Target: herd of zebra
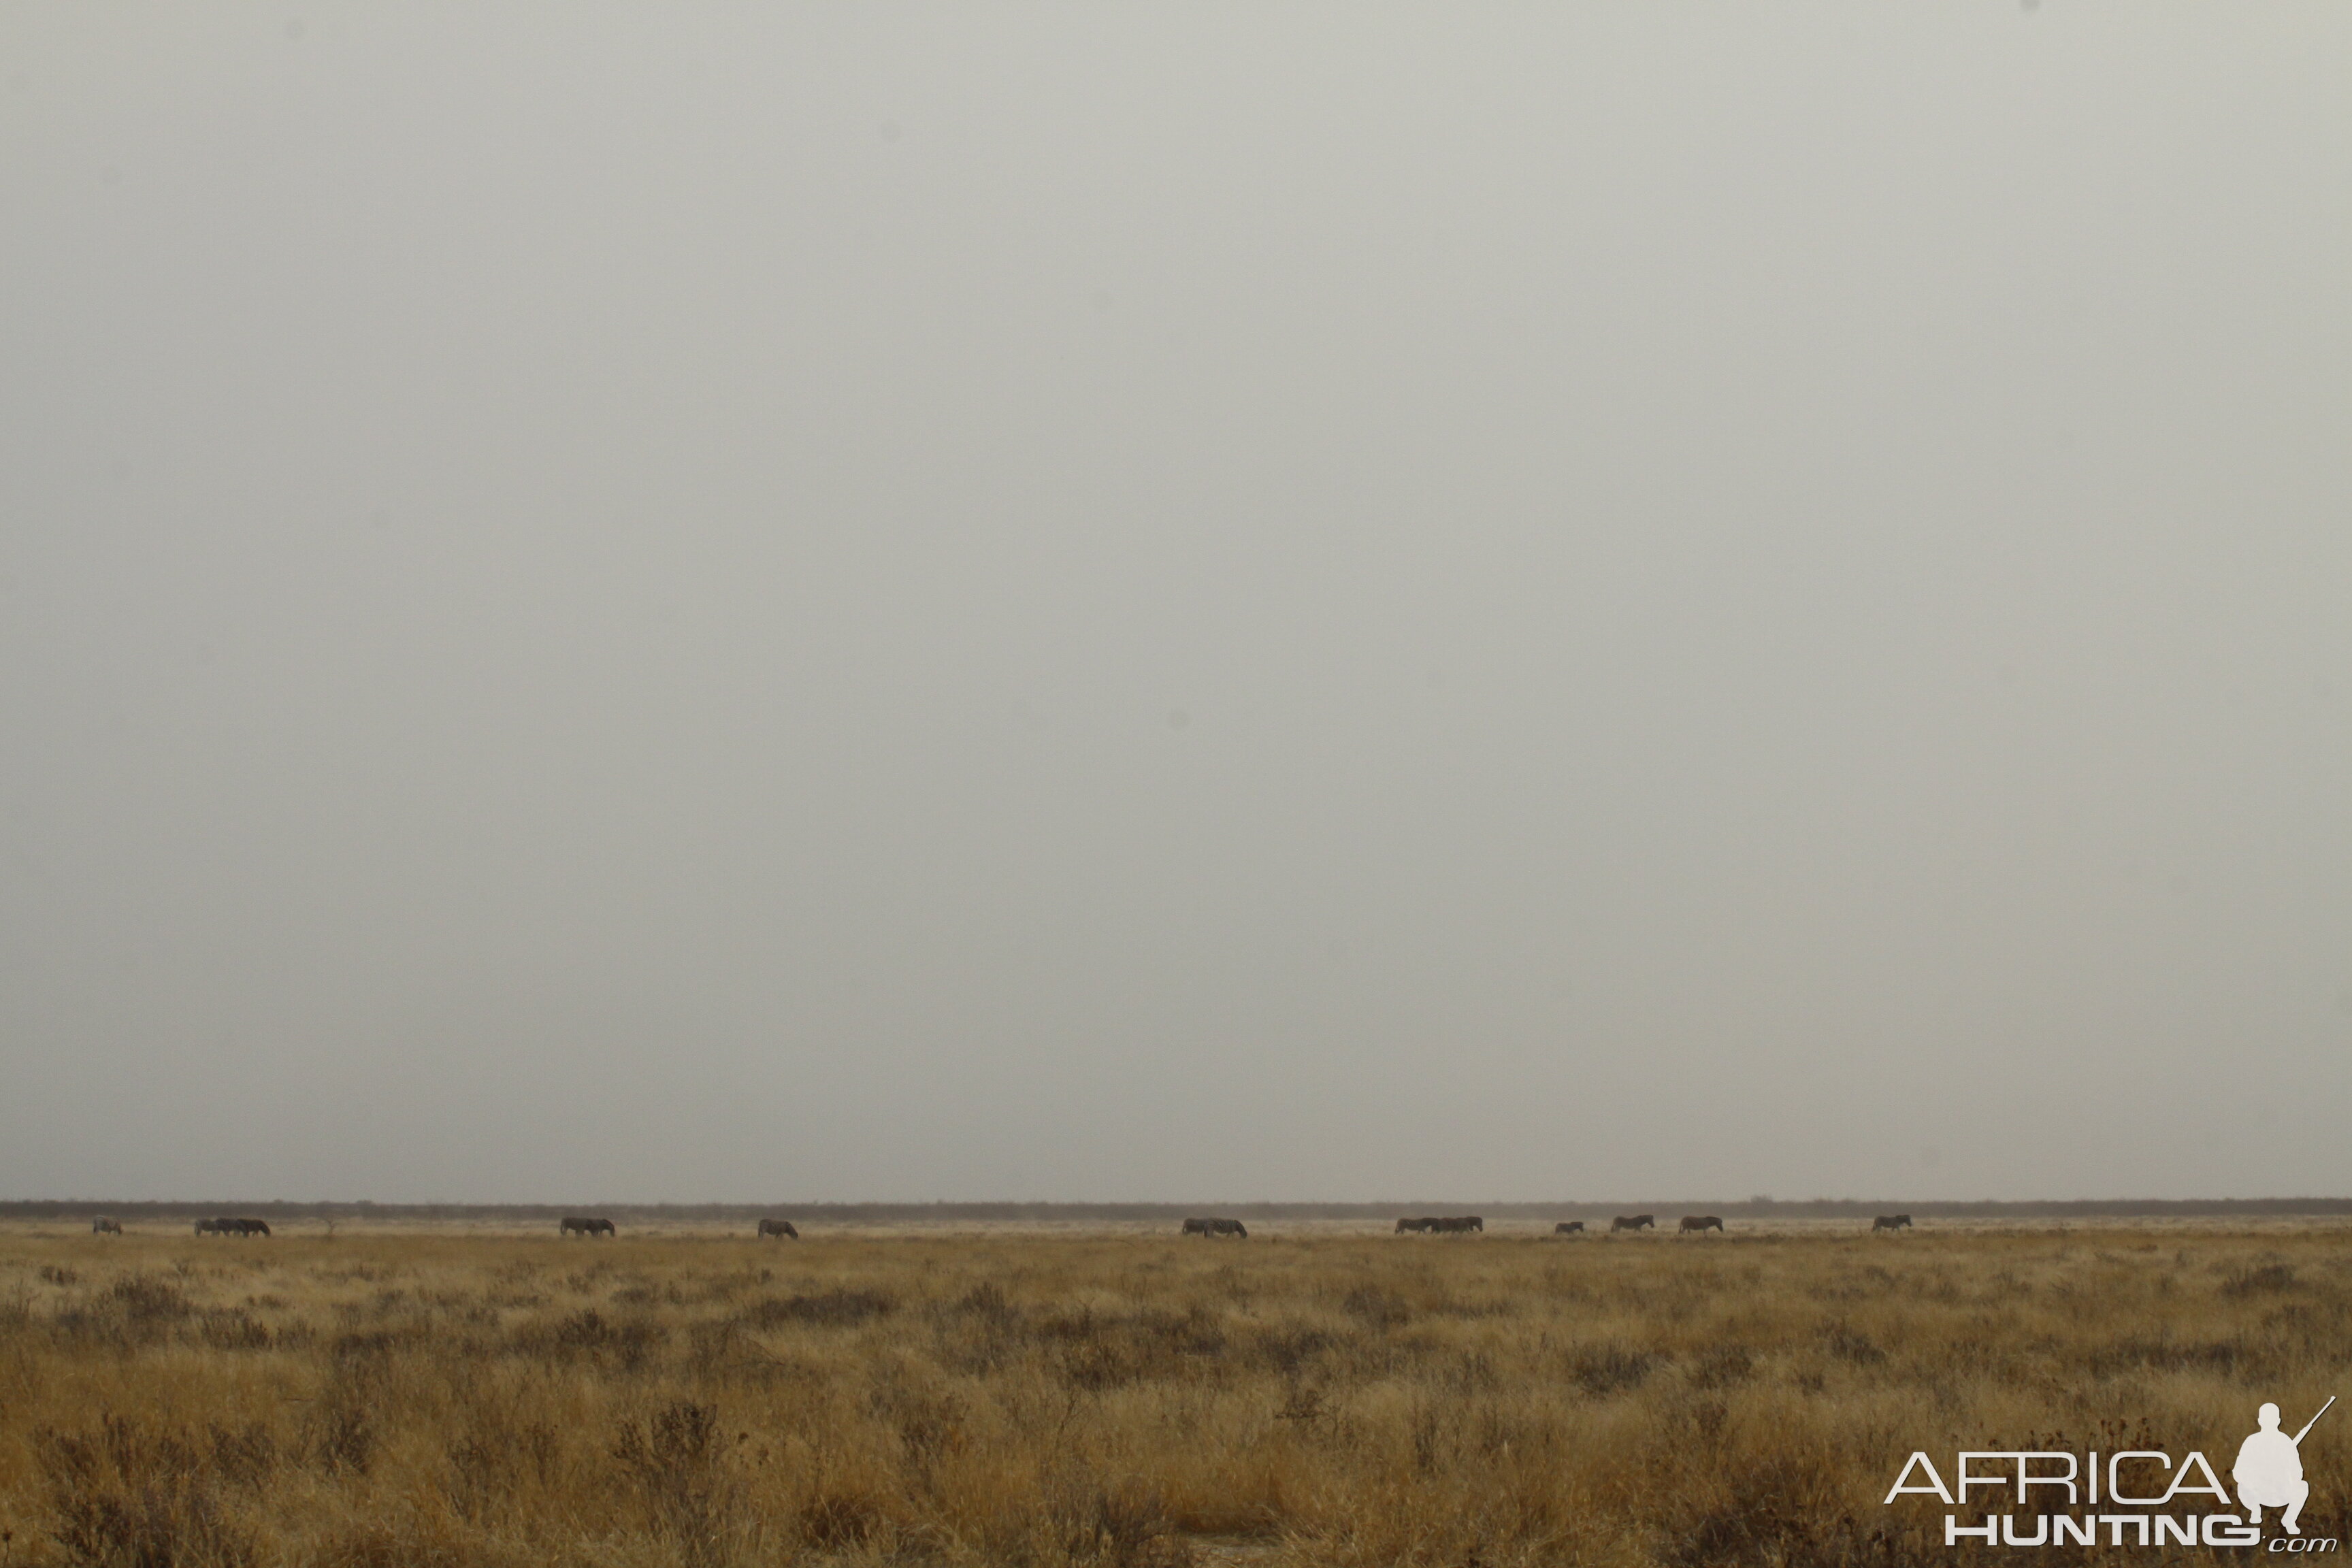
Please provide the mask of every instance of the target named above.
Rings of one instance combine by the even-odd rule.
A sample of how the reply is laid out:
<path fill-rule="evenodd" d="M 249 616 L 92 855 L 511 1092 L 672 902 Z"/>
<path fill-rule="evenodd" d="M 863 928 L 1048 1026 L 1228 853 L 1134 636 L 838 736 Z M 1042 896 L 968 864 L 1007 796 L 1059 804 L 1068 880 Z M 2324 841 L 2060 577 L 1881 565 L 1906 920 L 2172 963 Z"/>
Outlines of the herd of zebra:
<path fill-rule="evenodd" d="M 1483 1216 L 1474 1215 L 1402 1217 L 1395 1222 L 1395 1235 L 1484 1233 Z M 272 1233 L 267 1222 L 255 1218 L 207 1217 L 194 1222 L 194 1235 L 252 1236 L 269 1237 Z M 1249 1232 L 1238 1218 L 1191 1217 L 1182 1221 L 1181 1235 L 1246 1239 Z M 559 1236 L 614 1237 L 618 1234 L 612 1219 L 596 1216 L 565 1216 L 560 1222 Z M 800 1239 L 800 1233 L 789 1219 L 764 1217 L 758 1222 L 757 1237 Z M 1616 1215 L 1609 1226 L 1612 1234 L 1655 1229 L 1655 1215 Z M 1724 1222 L 1718 1215 L 1682 1215 L 1677 1226 L 1681 1233 L 1725 1231 Z M 1911 1215 L 1906 1213 L 1874 1217 L 1873 1232 L 1914 1228 Z M 91 1221 L 92 1234 L 123 1234 L 121 1223 L 112 1217 L 98 1216 Z M 1585 1233 L 1585 1221 L 1558 1221 L 1552 1234 L 1559 1236 Z"/>
<path fill-rule="evenodd" d="M 568 1237 L 575 1234 L 586 1237 L 618 1235 L 614 1223 L 610 1218 L 596 1216 L 566 1216 L 560 1221 L 559 1236 Z M 763 1217 L 758 1222 L 756 1235 L 761 1238 L 775 1237 L 799 1239 L 800 1234 L 790 1219 Z"/>
<path fill-rule="evenodd" d="M 1401 1217 L 1395 1222 L 1394 1234 L 1454 1234 L 1484 1233 L 1483 1217 L 1476 1215 Z M 1182 1225 L 1183 1235 L 1232 1236 L 1245 1238 L 1248 1233 L 1238 1219 L 1187 1218 Z M 1677 1228 L 1681 1233 L 1724 1232 L 1726 1227 L 1720 1215 L 1681 1215 Z M 1655 1229 L 1654 1214 L 1613 1216 L 1610 1227 L 1612 1234 Z M 1873 1232 L 1913 1228 L 1912 1217 L 1906 1213 L 1874 1217 Z M 1557 1221 L 1552 1233 L 1555 1237 L 1586 1233 L 1586 1221 Z"/>
<path fill-rule="evenodd" d="M 1474 1215 L 1400 1217 L 1395 1223 L 1394 1234 L 1465 1234 L 1485 1232 L 1483 1216 Z M 1247 1239 L 1248 1230 L 1242 1220 L 1227 1217 L 1188 1217 L 1181 1222 L 1181 1235 Z M 611 1219 L 593 1217 L 565 1217 L 560 1226 L 561 1235 L 616 1235 Z M 1681 1233 L 1724 1232 L 1726 1227 L 1720 1215 L 1681 1215 L 1677 1228 Z M 1633 1232 L 1656 1228 L 1654 1214 L 1614 1216 L 1610 1226 L 1611 1233 Z M 799 1237 L 800 1234 L 789 1219 L 761 1218 L 756 1234 L 761 1237 Z M 1909 1214 L 1875 1216 L 1874 1232 L 1912 1227 Z M 1552 1234 L 1561 1236 L 1586 1233 L 1585 1221 L 1558 1221 Z"/>

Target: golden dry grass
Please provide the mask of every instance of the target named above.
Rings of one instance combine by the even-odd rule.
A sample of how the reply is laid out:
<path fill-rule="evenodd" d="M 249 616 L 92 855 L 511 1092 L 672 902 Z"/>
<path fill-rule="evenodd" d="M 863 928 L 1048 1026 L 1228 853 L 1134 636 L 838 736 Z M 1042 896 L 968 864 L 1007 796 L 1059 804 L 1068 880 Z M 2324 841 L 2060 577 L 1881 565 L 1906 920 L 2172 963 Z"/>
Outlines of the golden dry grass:
<path fill-rule="evenodd" d="M 19 1228 L 0 1240 L 0 1563 L 714 1565 L 791 1562 L 1097 1564 L 1905 1563 L 1972 1559 L 1942 1544 L 1940 1505 L 1879 1503 L 1909 1451 L 2016 1446 L 2203 1448 L 2223 1471 L 2262 1398 L 2304 1413 L 2347 1385 L 2352 1261 L 2342 1229 L 2144 1227 L 1620 1238 L 1302 1237 L 1227 1242 L 1134 1235 L 814 1236 L 795 1245 L 714 1234 L 615 1240 L 383 1232 L 220 1241 L 137 1226 L 121 1238 Z M 2313 1535 L 2352 1536 L 2352 1415 L 2307 1442 Z M 2093 1555 L 2157 1563 L 2163 1552 L 2129 1548 Z"/>

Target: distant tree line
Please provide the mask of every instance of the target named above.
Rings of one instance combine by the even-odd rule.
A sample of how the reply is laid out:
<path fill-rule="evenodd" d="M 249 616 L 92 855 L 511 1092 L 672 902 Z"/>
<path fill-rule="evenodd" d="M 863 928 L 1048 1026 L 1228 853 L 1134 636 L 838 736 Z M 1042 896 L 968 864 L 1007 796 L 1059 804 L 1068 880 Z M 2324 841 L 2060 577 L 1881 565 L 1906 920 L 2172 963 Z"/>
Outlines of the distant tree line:
<path fill-rule="evenodd" d="M 1739 1219 L 1866 1219 L 1897 1207 L 1919 1218 L 2042 1220 L 2072 1218 L 2242 1218 L 2352 1215 L 2352 1197 L 2288 1197 L 2193 1200 L 2104 1199 L 1942 1202 L 1885 1198 L 1864 1200 L 1634 1200 L 1504 1203 L 1421 1200 L 1375 1203 L 1104 1204 L 1100 1203 L 597 1204 L 594 1212 L 641 1224 L 706 1221 L 751 1222 L 781 1208 L 821 1223 L 1030 1221 L 1034 1222 L 1173 1221 L 1209 1208 L 1248 1220 L 1391 1220 L 1401 1212 L 1476 1212 L 1491 1218 L 1534 1220 L 1602 1219 L 1634 1210 L 1705 1213 Z M 551 1221 L 583 1210 L 580 1205 L 491 1205 L 219 1200 L 193 1201 L 62 1199 L 0 1201 L 0 1220 L 86 1220 L 101 1214 L 121 1218 L 192 1218 L 232 1210 L 273 1220 Z"/>

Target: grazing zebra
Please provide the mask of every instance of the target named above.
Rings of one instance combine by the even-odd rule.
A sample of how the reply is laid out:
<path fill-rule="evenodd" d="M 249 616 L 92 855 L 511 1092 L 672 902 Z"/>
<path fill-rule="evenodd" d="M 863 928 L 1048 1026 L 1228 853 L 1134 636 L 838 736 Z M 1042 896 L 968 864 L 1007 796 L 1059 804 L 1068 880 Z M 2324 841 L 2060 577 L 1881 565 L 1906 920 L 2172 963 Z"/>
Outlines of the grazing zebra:
<path fill-rule="evenodd" d="M 1396 1222 L 1395 1234 L 1425 1233 L 1434 1228 L 1438 1222 L 1433 1219 L 1424 1217 L 1406 1218 L 1401 1217 Z"/>
<path fill-rule="evenodd" d="M 758 1236 L 763 1238 L 772 1237 L 799 1239 L 799 1233 L 791 1221 L 785 1219 L 762 1217 L 759 1222 Z"/>
<path fill-rule="evenodd" d="M 257 1218 L 238 1218 L 221 1222 L 224 1226 L 241 1236 L 256 1236 L 269 1237 L 272 1233 L 267 1222 Z"/>
<path fill-rule="evenodd" d="M 122 1227 L 119 1221 L 106 1216 L 98 1216 L 93 1218 L 91 1225 L 92 1234 L 109 1234 L 119 1235 L 122 1234 Z"/>
<path fill-rule="evenodd" d="M 200 1237 L 209 1235 L 227 1235 L 236 1233 L 236 1221 L 220 1218 L 200 1218 L 194 1222 L 194 1234 Z"/>
<path fill-rule="evenodd" d="M 1435 1227 L 1439 1232 L 1447 1234 L 1483 1233 L 1483 1217 L 1476 1215 L 1444 1216 L 1435 1222 Z"/>
<path fill-rule="evenodd" d="M 1559 1221 L 1555 1227 L 1554 1235 L 1565 1235 L 1583 1233 L 1586 1229 L 1585 1221 Z"/>
<path fill-rule="evenodd" d="M 1880 1215 L 1875 1217 L 1872 1227 L 1874 1232 L 1896 1230 L 1914 1227 L 1911 1216 L 1907 1213 L 1889 1215 Z"/>
<path fill-rule="evenodd" d="M 560 1236 L 569 1236 L 576 1233 L 587 1237 L 617 1235 L 610 1218 L 593 1217 L 566 1216 L 560 1223 Z"/>
<path fill-rule="evenodd" d="M 1630 1216 L 1624 1215 L 1616 1216 L 1612 1219 L 1611 1229 L 1612 1233 L 1654 1228 L 1654 1215 L 1643 1214 Z"/>
<path fill-rule="evenodd" d="M 1685 1234 L 1703 1232 L 1710 1229 L 1720 1232 L 1725 1229 L 1721 1217 L 1711 1215 L 1685 1215 L 1681 1217 L 1678 1229 Z"/>
<path fill-rule="evenodd" d="M 1248 1234 L 1243 1222 L 1236 1219 L 1214 1217 L 1186 1218 L 1181 1228 L 1182 1234 L 1202 1236 L 1207 1237 L 1224 1236 L 1245 1239 Z"/>

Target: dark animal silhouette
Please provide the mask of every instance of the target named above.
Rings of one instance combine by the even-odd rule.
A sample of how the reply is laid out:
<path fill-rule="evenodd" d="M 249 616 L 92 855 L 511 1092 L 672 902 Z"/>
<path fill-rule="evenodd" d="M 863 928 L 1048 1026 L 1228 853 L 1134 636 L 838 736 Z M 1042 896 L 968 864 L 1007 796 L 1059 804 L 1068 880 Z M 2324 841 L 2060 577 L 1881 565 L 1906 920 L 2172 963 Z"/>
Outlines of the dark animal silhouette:
<path fill-rule="evenodd" d="M 269 1237 L 272 1233 L 267 1222 L 257 1218 L 239 1218 L 222 1222 L 224 1227 L 232 1230 L 236 1235 Z"/>
<path fill-rule="evenodd" d="M 594 1217 L 567 1216 L 561 1220 L 560 1236 L 569 1236 L 575 1233 L 587 1237 L 617 1235 L 613 1223 L 609 1218 Z"/>
<path fill-rule="evenodd" d="M 236 1221 L 219 1218 L 201 1218 L 194 1222 L 194 1234 L 200 1237 L 209 1235 L 225 1235 L 236 1233 Z"/>
<path fill-rule="evenodd" d="M 1583 1233 L 1586 1229 L 1585 1221 L 1565 1221 L 1556 1224 L 1554 1235 L 1565 1235 Z"/>
<path fill-rule="evenodd" d="M 799 1233 L 791 1221 L 785 1219 L 762 1217 L 759 1222 L 758 1235 L 763 1238 L 768 1237 L 799 1238 Z"/>
<path fill-rule="evenodd" d="M 1872 1227 L 1874 1232 L 1896 1230 L 1914 1227 L 1911 1216 L 1906 1213 L 1875 1217 Z"/>
<path fill-rule="evenodd" d="M 1711 1215 L 1685 1215 L 1681 1217 L 1678 1228 L 1683 1234 L 1702 1232 L 1711 1229 L 1719 1232 L 1725 1230 L 1721 1217 Z"/>
<path fill-rule="evenodd" d="M 1444 1216 L 1437 1222 L 1436 1228 L 1442 1233 L 1460 1234 L 1465 1233 L 1483 1233 L 1483 1217 L 1478 1215 Z"/>
<path fill-rule="evenodd" d="M 1236 1219 L 1215 1217 L 1186 1218 L 1182 1226 L 1182 1234 L 1212 1237 L 1224 1236 L 1245 1239 L 1248 1234 L 1243 1222 Z"/>
<path fill-rule="evenodd" d="M 1401 1218 L 1396 1221 L 1395 1234 L 1425 1233 L 1434 1228 L 1437 1221 L 1424 1217 Z"/>
<path fill-rule="evenodd" d="M 122 1234 L 122 1228 L 119 1221 L 105 1215 L 93 1218 L 91 1225 L 92 1234 Z"/>
<path fill-rule="evenodd" d="M 1613 1217 L 1611 1227 L 1612 1233 L 1654 1228 L 1654 1215 L 1646 1214 L 1628 1216 L 1622 1215 Z"/>

